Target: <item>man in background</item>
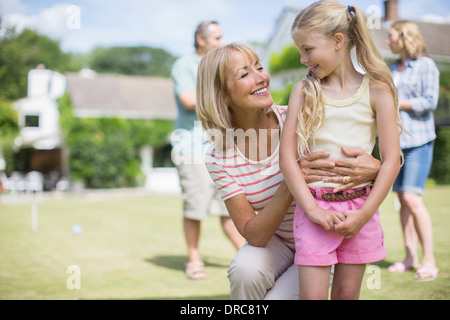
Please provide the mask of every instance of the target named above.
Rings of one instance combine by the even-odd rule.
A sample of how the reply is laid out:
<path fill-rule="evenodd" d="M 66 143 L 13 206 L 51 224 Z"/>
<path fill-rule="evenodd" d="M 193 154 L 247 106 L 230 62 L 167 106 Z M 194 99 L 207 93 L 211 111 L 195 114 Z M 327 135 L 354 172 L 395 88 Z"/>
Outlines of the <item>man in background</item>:
<path fill-rule="evenodd" d="M 211 49 L 222 45 L 222 32 L 218 22 L 208 20 L 200 23 L 195 32 L 194 39 L 195 53 L 182 57 L 175 62 L 172 69 L 172 78 L 174 82 L 175 96 L 178 112 L 177 118 L 175 122 L 175 131 L 172 137 L 172 159 L 177 169 L 183 196 L 183 227 L 188 250 L 188 261 L 186 265 L 186 276 L 191 279 L 203 279 L 207 277 L 199 249 L 200 230 L 201 222 L 208 213 L 220 217 L 222 227 L 226 235 L 238 250 L 244 243 L 244 240 L 235 227 L 223 202 L 218 195 L 213 182 L 210 177 L 203 162 L 203 154 L 206 144 L 203 130 L 199 124 L 195 109 L 196 101 L 196 80 L 198 66 L 202 57 Z"/>

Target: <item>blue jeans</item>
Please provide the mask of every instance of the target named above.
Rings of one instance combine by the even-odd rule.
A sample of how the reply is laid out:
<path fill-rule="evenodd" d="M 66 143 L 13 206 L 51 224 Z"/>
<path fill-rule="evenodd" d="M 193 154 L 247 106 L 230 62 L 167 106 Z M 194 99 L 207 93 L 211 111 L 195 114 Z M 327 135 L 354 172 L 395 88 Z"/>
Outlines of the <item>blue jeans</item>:
<path fill-rule="evenodd" d="M 433 141 L 418 147 L 403 149 L 404 157 L 404 163 L 397 178 L 396 179 L 393 186 L 393 191 L 400 193 L 409 192 L 421 195 L 423 194 L 425 184 L 430 171 L 433 158 L 433 153 L 434 141 Z"/>

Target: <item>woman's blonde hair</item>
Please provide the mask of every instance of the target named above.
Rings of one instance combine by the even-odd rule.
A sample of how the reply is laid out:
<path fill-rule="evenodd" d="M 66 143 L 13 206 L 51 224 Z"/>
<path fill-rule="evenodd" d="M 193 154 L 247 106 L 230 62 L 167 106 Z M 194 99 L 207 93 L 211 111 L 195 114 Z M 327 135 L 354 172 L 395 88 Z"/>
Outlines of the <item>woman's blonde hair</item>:
<path fill-rule="evenodd" d="M 198 117 L 202 124 L 202 127 L 208 132 L 218 132 L 224 135 L 227 129 L 234 129 L 233 116 L 227 104 L 228 93 L 227 91 L 225 73 L 229 58 L 233 52 L 240 52 L 246 55 L 253 61 L 259 61 L 258 55 L 252 48 L 246 45 L 238 43 L 232 43 L 223 47 L 212 49 L 203 57 L 199 65 L 197 79 L 196 100 L 196 109 Z M 213 141 L 215 135 L 210 136 Z"/>
<path fill-rule="evenodd" d="M 422 56 L 428 56 L 425 43 L 419 28 L 414 22 L 408 21 L 396 21 L 390 26 L 393 28 L 399 33 L 403 41 L 404 47 L 409 59 L 416 59 Z"/>
<path fill-rule="evenodd" d="M 355 46 L 357 61 L 367 74 L 371 80 L 381 81 L 387 84 L 391 90 L 397 111 L 397 116 L 398 122 L 400 125 L 398 114 L 398 101 L 397 92 L 389 69 L 375 45 L 368 27 L 366 18 L 362 10 L 355 6 L 346 6 L 334 0 L 317 1 L 301 11 L 297 16 L 292 26 L 291 33 L 294 36 L 297 31 L 317 32 L 331 39 L 337 33 L 342 33 L 347 37 L 348 41 L 347 47 L 349 54 L 351 49 Z M 302 157 L 309 152 L 309 143 L 318 127 L 321 125 L 325 115 L 325 106 L 323 102 L 322 91 L 319 79 L 311 71 L 303 80 L 304 103 L 298 116 L 299 120 L 297 131 L 299 138 L 299 153 Z"/>

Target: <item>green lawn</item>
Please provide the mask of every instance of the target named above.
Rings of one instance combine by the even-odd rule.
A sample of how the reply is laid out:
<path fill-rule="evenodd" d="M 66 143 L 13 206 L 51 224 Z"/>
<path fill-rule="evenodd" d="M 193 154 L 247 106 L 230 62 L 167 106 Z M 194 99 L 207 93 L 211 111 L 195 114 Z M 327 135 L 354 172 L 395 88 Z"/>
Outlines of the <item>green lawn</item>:
<path fill-rule="evenodd" d="M 210 217 L 203 222 L 201 246 L 209 278 L 203 281 L 192 281 L 185 278 L 184 271 L 186 253 L 181 221 L 181 196 L 155 196 L 139 194 L 122 196 L 115 193 L 99 197 L 73 196 L 47 198 L 38 202 L 38 230 L 32 231 L 31 226 L 31 203 L 7 203 L 3 195 L 4 203 L 0 203 L 0 299 L 229 299 L 229 286 L 226 271 L 235 250 L 222 233 L 218 219 Z M 394 196 L 390 195 L 381 208 L 388 257 L 367 270 L 361 295 L 361 299 L 450 299 L 450 239 L 448 214 L 450 210 L 450 186 L 444 187 L 428 187 L 424 198 L 432 216 L 435 241 L 435 251 L 440 271 L 439 279 L 429 282 L 418 282 L 413 279 L 413 273 L 391 274 L 385 269 L 388 265 L 403 258 L 403 246 L 398 216 L 394 209 Z M 68 289 L 77 282 L 72 281 L 78 273 L 66 273 L 71 265 L 79 271 L 80 288 Z M 78 223 L 83 229 L 82 234 L 72 234 L 72 227 Z"/>

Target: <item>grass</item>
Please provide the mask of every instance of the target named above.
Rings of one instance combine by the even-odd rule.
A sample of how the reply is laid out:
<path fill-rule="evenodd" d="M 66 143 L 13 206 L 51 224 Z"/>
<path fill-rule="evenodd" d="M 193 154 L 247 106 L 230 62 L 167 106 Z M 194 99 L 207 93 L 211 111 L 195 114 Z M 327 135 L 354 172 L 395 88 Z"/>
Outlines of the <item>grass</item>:
<path fill-rule="evenodd" d="M 206 265 L 208 279 L 201 281 L 187 280 L 184 274 L 184 265 L 186 261 L 186 250 L 182 229 L 181 208 L 182 204 L 181 197 L 138 194 L 130 196 L 128 191 L 125 197 L 118 193 L 102 196 L 71 196 L 47 198 L 38 202 L 38 230 L 32 231 L 31 226 L 31 202 L 0 203 L 0 299 L 16 300 L 77 299 L 229 299 L 229 285 L 226 272 L 235 250 L 222 233 L 218 218 L 209 217 L 202 223 L 201 249 Z M 448 213 L 450 209 L 450 186 L 427 188 L 424 198 L 433 220 L 435 252 L 440 272 L 438 280 L 427 282 L 414 281 L 412 271 L 401 274 L 391 274 L 385 269 L 393 262 L 402 260 L 404 252 L 399 219 L 393 205 L 395 195 L 389 195 L 381 209 L 388 258 L 368 268 L 362 287 L 361 299 L 450 299 L 450 242 Z M 66 273 L 69 266 L 78 266 L 80 273 L 80 289 L 68 289 L 68 283 L 72 285 L 73 273 Z M 72 234 L 72 227 L 78 223 L 83 229 L 82 234 Z M 379 289 L 372 287 L 379 284 Z"/>

